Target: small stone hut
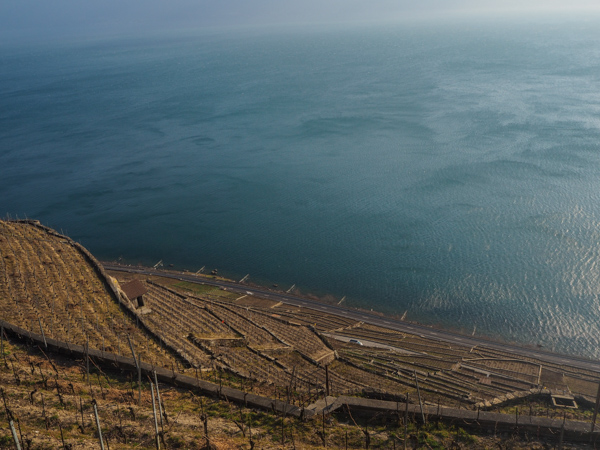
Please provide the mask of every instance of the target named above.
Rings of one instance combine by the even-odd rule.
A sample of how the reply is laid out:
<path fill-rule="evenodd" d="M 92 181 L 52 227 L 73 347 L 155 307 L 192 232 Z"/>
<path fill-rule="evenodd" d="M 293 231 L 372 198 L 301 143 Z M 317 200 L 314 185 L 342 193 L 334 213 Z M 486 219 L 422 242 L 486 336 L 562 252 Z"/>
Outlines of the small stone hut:
<path fill-rule="evenodd" d="M 137 308 L 141 308 L 145 306 L 143 296 L 149 291 L 140 280 L 135 279 L 122 285 L 121 288 L 125 293 L 133 305 L 133 306 Z"/>

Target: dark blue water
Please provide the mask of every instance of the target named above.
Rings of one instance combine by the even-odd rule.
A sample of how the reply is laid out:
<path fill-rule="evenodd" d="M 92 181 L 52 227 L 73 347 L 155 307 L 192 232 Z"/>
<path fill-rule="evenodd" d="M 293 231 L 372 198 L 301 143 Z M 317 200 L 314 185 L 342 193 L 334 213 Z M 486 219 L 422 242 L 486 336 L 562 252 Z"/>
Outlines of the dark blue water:
<path fill-rule="evenodd" d="M 347 305 L 372 308 L 427 323 L 521 343 L 539 344 L 560 351 L 599 357 L 600 205 L 600 21 L 546 19 L 533 23 L 427 24 L 372 28 L 221 31 L 88 42 L 42 43 L 36 46 L 0 46 L 0 213 L 36 218 L 82 242 L 98 257 L 154 264 L 159 260 L 195 271 L 204 265 L 238 278 L 250 272 L 250 281 L 300 286 L 300 291 L 347 298 Z"/>

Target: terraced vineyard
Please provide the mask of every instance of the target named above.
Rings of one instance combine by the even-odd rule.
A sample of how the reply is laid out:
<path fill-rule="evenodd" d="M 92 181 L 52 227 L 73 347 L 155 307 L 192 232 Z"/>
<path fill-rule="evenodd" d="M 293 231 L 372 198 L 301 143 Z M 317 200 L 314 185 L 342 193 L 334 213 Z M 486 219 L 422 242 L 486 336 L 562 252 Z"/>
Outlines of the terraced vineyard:
<path fill-rule="evenodd" d="M 158 277 L 137 277 L 146 291 L 141 308 L 134 305 L 119 288 L 132 276 L 115 273 L 119 281 L 108 276 L 89 252 L 70 239 L 33 221 L 0 221 L 0 311 L 2 319 L 30 331 L 73 344 L 86 345 L 109 353 L 130 355 L 129 339 L 142 360 L 155 365 L 216 379 L 216 371 L 230 373 L 235 383 L 245 380 L 264 393 L 276 394 L 285 390 L 298 401 L 329 391 L 332 395 L 355 394 L 387 398 L 400 398 L 407 393 L 413 398 L 418 385 L 425 402 L 474 407 L 505 401 L 515 394 L 543 388 L 593 401 L 600 376 L 596 373 L 539 361 L 488 348 L 456 345 L 378 327 L 333 315 L 250 296 L 238 296 L 210 287 L 179 285 Z M 348 343 L 349 338 L 366 342 L 364 346 Z"/>
<path fill-rule="evenodd" d="M 158 365 L 170 366 L 174 361 L 173 355 L 158 344 L 154 336 L 137 326 L 135 317 L 111 288 L 110 283 L 100 272 L 97 263 L 87 251 L 70 239 L 31 221 L 0 221 L 0 312 L 2 319 L 37 333 L 43 332 L 48 337 L 101 350 L 118 354 L 130 354 L 128 338 L 132 341 L 137 352 L 144 361 L 151 361 Z"/>
<path fill-rule="evenodd" d="M 334 350 L 328 347 L 315 331 L 306 326 L 288 322 L 282 318 L 274 317 L 271 312 L 259 310 L 218 299 L 214 296 L 206 298 L 178 293 L 155 282 L 143 282 L 148 289 L 144 302 L 150 312 L 139 312 L 140 318 L 156 333 L 165 333 L 170 344 L 179 348 L 187 348 L 186 355 L 193 360 L 194 356 L 204 354 L 207 359 L 200 363 L 205 367 L 215 364 L 241 377 L 268 385 L 283 388 L 293 385 L 296 391 L 306 393 L 326 390 L 326 377 L 324 365 L 335 358 Z M 377 377 L 367 371 L 362 374 L 363 383 L 352 381 L 332 370 L 329 376 L 330 385 L 339 393 L 358 393 L 371 386 L 368 380 Z M 189 341 L 195 346 L 193 355 Z"/>

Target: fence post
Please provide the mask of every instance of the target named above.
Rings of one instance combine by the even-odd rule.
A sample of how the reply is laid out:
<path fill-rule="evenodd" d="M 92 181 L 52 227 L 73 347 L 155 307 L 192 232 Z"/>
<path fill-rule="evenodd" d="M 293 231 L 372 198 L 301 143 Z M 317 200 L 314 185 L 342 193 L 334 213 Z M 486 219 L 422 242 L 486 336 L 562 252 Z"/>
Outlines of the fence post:
<path fill-rule="evenodd" d="M 86 337 L 86 380 L 88 384 L 90 383 L 89 378 L 89 338 Z"/>
<path fill-rule="evenodd" d="M 156 409 L 154 391 L 154 385 L 151 381 L 150 383 L 151 389 L 152 403 L 154 419 L 155 431 L 155 436 L 156 450 L 160 450 L 160 440 L 158 427 L 158 423 Z"/>
<path fill-rule="evenodd" d="M 407 391 L 406 395 L 405 414 L 404 420 L 405 424 L 404 435 L 404 447 L 403 445 L 404 450 L 406 450 L 407 446 L 408 426 L 408 408 L 409 398 L 409 394 Z"/>
<path fill-rule="evenodd" d="M 47 349 L 48 347 L 44 331 L 41 323 L 41 319 L 38 317 L 39 326 L 41 331 L 42 336 L 44 343 L 45 348 Z"/>
<path fill-rule="evenodd" d="M 141 398 L 142 386 L 141 367 L 141 362 L 139 354 L 137 360 L 138 380 L 138 405 L 141 405 Z"/>
<path fill-rule="evenodd" d="M 129 344 L 136 367 L 138 374 L 138 393 L 139 391 L 138 400 L 138 405 L 141 405 L 141 368 L 139 358 L 136 358 L 136 354 L 135 353 L 134 348 L 129 335 L 127 335 L 128 340 Z"/>
<path fill-rule="evenodd" d="M 80 409 L 81 419 L 82 433 L 84 432 L 85 428 L 84 416 L 83 409 L 83 405 L 81 396 L 79 397 Z"/>
<path fill-rule="evenodd" d="M 101 447 L 101 450 L 105 450 L 105 449 L 103 441 L 101 428 L 97 409 L 97 404 L 95 400 L 92 401 L 92 402 L 94 410 L 95 418 L 98 431 L 99 438 L 99 442 Z"/>
<path fill-rule="evenodd" d="M 425 417 L 423 411 L 423 406 L 420 394 L 420 392 L 417 375 L 415 369 L 414 374 L 415 380 L 418 396 L 420 408 L 423 424 L 425 424 Z"/>
<path fill-rule="evenodd" d="M 13 420 L 10 420 L 9 423 L 14 442 L 17 450 L 21 450 L 21 448 L 14 424 Z"/>
<path fill-rule="evenodd" d="M 561 428 L 560 436 L 559 437 L 558 450 L 562 450 L 563 448 L 564 431 L 566 418 L 566 413 L 563 413 L 563 422 Z"/>
<path fill-rule="evenodd" d="M 161 429 L 164 433 L 163 422 L 163 413 L 166 419 L 166 411 L 163 411 L 162 398 L 161 400 L 160 392 L 157 380 L 157 375 L 155 370 L 154 373 L 154 377 L 156 388 L 157 398 L 159 406 L 160 418 Z"/>

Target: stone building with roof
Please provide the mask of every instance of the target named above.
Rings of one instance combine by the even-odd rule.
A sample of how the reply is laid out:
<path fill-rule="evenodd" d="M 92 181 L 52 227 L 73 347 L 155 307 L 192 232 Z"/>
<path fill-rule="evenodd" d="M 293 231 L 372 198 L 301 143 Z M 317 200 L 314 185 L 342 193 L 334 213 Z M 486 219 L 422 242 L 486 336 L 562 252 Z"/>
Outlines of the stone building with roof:
<path fill-rule="evenodd" d="M 121 288 L 135 308 L 141 308 L 145 306 L 143 297 L 148 291 L 145 285 L 139 280 L 135 279 L 122 285 Z"/>

